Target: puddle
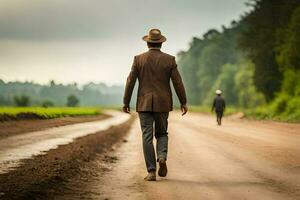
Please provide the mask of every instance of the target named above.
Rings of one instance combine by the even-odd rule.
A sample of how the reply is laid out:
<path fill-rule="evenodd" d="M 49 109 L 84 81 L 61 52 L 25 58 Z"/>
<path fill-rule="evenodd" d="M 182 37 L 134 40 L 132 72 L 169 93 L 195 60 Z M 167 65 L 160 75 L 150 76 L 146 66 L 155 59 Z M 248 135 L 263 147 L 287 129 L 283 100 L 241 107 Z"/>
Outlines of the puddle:
<path fill-rule="evenodd" d="M 20 160 L 30 158 L 34 155 L 38 155 L 46 153 L 48 150 L 56 148 L 60 145 L 71 143 L 74 139 L 108 129 L 112 126 L 120 124 L 126 122 L 130 117 L 130 115 L 115 111 L 109 111 L 106 113 L 112 116 L 112 117 L 104 120 L 98 121 L 81 123 L 72 125 L 51 128 L 46 130 L 27 133 L 21 135 L 13 136 L 0 140 L 0 174 L 5 173 L 20 165 Z"/>

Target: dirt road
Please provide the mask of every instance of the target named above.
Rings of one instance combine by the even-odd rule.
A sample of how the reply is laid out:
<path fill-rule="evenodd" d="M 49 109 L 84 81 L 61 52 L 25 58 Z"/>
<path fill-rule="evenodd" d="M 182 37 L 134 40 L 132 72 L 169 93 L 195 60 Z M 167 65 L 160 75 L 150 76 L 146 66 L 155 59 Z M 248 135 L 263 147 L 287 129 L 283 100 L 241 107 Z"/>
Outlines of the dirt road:
<path fill-rule="evenodd" d="M 234 199 L 277 200 L 295 200 L 300 199 L 300 125 L 271 122 L 259 122 L 239 120 L 224 120 L 223 126 L 219 127 L 210 115 L 190 114 L 182 118 L 179 113 L 173 112 L 170 117 L 169 136 L 170 141 L 168 162 L 169 172 L 167 178 L 160 178 L 155 182 L 146 182 L 142 180 L 146 174 L 141 147 L 141 134 L 137 119 L 130 131 L 127 140 L 114 154 L 118 159 L 116 163 L 112 165 L 110 170 L 103 174 L 98 174 L 94 180 L 90 180 L 79 186 L 72 186 L 80 190 L 85 190 L 85 195 L 92 199 L 160 199 L 164 200 L 199 199 L 220 199 L 230 200 Z M 67 199 L 71 196 L 65 197 L 61 199 Z"/>
<path fill-rule="evenodd" d="M 3 190 L 0 189 L 0 198 L 9 199 L 29 199 L 53 199 L 64 200 L 89 199 L 96 200 L 129 199 L 140 200 L 147 199 L 175 200 L 196 199 L 213 200 L 217 199 L 224 200 L 300 200 L 300 124 L 292 124 L 272 122 L 261 122 L 242 120 L 225 119 L 221 127 L 217 126 L 213 116 L 191 113 L 183 117 L 177 112 L 171 112 L 169 123 L 169 151 L 168 164 L 169 172 L 167 178 L 160 178 L 155 182 L 145 182 L 143 179 L 146 173 L 142 150 L 140 129 L 138 118 L 130 127 L 131 121 L 127 127 L 106 128 L 112 125 L 128 120 L 129 116 L 119 113 L 110 113 L 114 117 L 98 123 L 92 122 L 67 126 L 13 136 L 0 141 L 0 169 L 4 171 L 21 158 L 27 158 L 38 152 L 53 148 L 43 155 L 28 160 L 24 165 L 9 173 L 0 174 L 0 180 Z M 108 131 L 97 134 L 88 134 L 104 129 Z M 66 145 L 52 149 L 62 143 Z M 22 190 L 22 195 L 13 195 L 18 193 Z M 127 129 L 128 135 L 123 139 Z M 82 137 L 74 141 L 72 138 Z"/>

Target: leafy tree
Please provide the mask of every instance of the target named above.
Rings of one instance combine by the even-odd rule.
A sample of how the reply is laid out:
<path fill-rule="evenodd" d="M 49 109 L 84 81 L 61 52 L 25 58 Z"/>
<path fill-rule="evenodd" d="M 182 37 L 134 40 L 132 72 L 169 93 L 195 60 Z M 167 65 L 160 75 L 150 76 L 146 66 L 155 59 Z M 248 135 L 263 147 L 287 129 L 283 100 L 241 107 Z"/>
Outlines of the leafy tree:
<path fill-rule="evenodd" d="M 41 105 L 42 105 L 42 107 L 48 108 L 49 107 L 53 107 L 54 105 L 54 103 L 53 102 L 49 100 L 44 100 L 46 101 L 43 101 Z"/>
<path fill-rule="evenodd" d="M 299 119 L 300 117 L 300 61 L 300 6 L 294 11 L 288 26 L 286 30 L 284 30 L 284 36 L 281 41 L 281 45 L 277 49 L 277 54 L 278 52 L 277 60 L 280 66 L 280 71 L 284 74 L 280 94 L 279 92 L 271 105 L 272 110 L 274 115 L 282 116 L 286 119 Z"/>
<path fill-rule="evenodd" d="M 215 90 L 220 87 L 223 91 L 229 104 L 247 108 L 251 108 L 268 103 L 268 114 L 264 113 L 263 109 L 257 109 L 262 111 L 261 116 L 282 116 L 286 119 L 300 119 L 300 113 L 300 19 L 300 0 L 248 0 L 248 4 L 253 8 L 239 20 L 231 23 L 231 27 L 227 28 L 223 27 L 222 31 L 210 30 L 205 33 L 202 38 L 194 38 L 192 41 L 188 50 L 179 54 L 179 65 L 187 90 L 189 101 L 192 104 L 210 104 Z"/>
<path fill-rule="evenodd" d="M 285 31 L 285 33 L 284 38 L 282 43 L 278 49 L 277 48 L 278 52 L 277 60 L 280 66 L 282 71 L 289 69 L 294 70 L 300 70 L 300 5 L 294 12 L 288 27 Z"/>
<path fill-rule="evenodd" d="M 69 95 L 67 99 L 67 106 L 70 107 L 74 107 L 78 106 L 79 102 L 79 99 L 74 95 Z"/>
<path fill-rule="evenodd" d="M 55 87 L 56 85 L 55 81 L 53 80 L 51 80 L 49 84 L 51 88 L 52 87 Z"/>
<path fill-rule="evenodd" d="M 210 29 L 210 30 L 206 32 L 203 36 L 203 38 L 208 39 L 212 39 L 218 35 L 220 35 L 220 32 L 215 29 Z"/>
<path fill-rule="evenodd" d="M 254 64 L 248 61 L 244 61 L 238 66 L 239 70 L 237 72 L 234 77 L 235 86 L 237 93 L 238 106 L 240 107 L 247 108 L 253 108 L 259 105 L 262 105 L 266 102 L 262 93 L 258 92 L 254 85 L 253 81 L 254 71 Z"/>
<path fill-rule="evenodd" d="M 239 31 L 243 28 L 243 25 L 238 25 L 240 23 L 234 22 L 230 28 L 223 27 L 222 33 L 213 29 L 208 31 L 204 34 L 202 39 L 196 38 L 193 39 L 189 50 L 185 52 L 178 53 L 179 59 L 179 66 L 181 71 L 188 95 L 188 100 L 190 104 L 202 104 L 211 94 L 211 89 L 214 85 L 222 70 L 222 67 L 227 63 L 235 63 L 242 57 L 242 53 L 236 48 L 236 36 Z"/>
<path fill-rule="evenodd" d="M 29 97 L 25 95 L 20 95 L 22 96 L 15 96 L 14 99 L 15 105 L 21 107 L 25 107 L 29 106 L 30 100 L 30 98 Z"/>
<path fill-rule="evenodd" d="M 229 105 L 236 105 L 238 100 L 237 95 L 237 93 L 235 85 L 234 78 L 233 78 L 237 72 L 239 66 L 230 64 L 224 64 L 226 65 L 222 66 L 222 70 L 218 77 L 217 78 L 205 100 L 205 104 L 210 105 L 212 105 L 211 104 L 215 95 L 215 91 L 220 88 L 223 92 L 223 94 L 226 99 L 226 103 Z"/>
<path fill-rule="evenodd" d="M 198 76 L 197 74 L 199 70 L 198 56 L 202 54 L 201 53 L 203 49 L 207 44 L 208 40 L 204 39 L 201 39 L 194 37 L 190 45 L 190 49 L 188 51 L 184 52 L 183 51 L 178 54 L 179 60 L 178 62 L 179 68 L 182 74 L 183 80 L 185 84 L 187 93 L 188 93 L 188 100 L 190 104 L 197 104 L 201 103 L 202 99 L 200 98 L 203 91 L 200 87 L 198 82 L 199 82 Z"/>
<path fill-rule="evenodd" d="M 241 33 L 239 39 L 239 46 L 247 52 L 249 58 L 251 59 L 255 66 L 254 77 L 254 83 L 257 89 L 265 95 L 267 102 L 273 99 L 275 94 L 280 88 L 282 78 L 282 74 L 279 70 L 279 66 L 276 60 L 276 49 L 282 38 L 282 31 L 287 25 L 295 6 L 300 4 L 300 1 L 296 0 L 279 0 L 275 1 L 271 0 L 250 0 L 249 3 L 254 9 L 241 20 L 246 26 L 246 30 Z"/>

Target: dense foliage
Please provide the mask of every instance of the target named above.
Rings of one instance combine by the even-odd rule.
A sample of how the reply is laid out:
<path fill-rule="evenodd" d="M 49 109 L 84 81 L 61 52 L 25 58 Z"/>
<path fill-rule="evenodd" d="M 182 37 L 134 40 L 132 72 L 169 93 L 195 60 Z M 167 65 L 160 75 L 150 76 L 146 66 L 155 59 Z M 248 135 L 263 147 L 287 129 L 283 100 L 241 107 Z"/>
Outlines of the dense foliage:
<path fill-rule="evenodd" d="M 19 96 L 15 96 L 14 99 L 15 105 L 20 107 L 24 107 L 29 106 L 30 100 L 31 99 L 27 96 L 23 95 Z"/>
<path fill-rule="evenodd" d="M 69 95 L 67 99 L 67 106 L 70 107 L 75 107 L 79 105 L 79 101 L 77 97 L 74 95 Z"/>
<path fill-rule="evenodd" d="M 247 4 L 253 8 L 237 22 L 233 21 L 230 27 L 223 27 L 222 31 L 210 30 L 200 38 L 193 38 L 188 51 L 178 53 L 179 60 L 179 64 L 188 93 L 189 103 L 195 105 L 211 105 L 215 89 L 220 89 L 224 91 L 224 95 L 229 105 L 242 108 L 249 108 L 253 110 L 263 110 L 261 109 L 252 109 L 263 105 L 268 109 L 263 109 L 266 117 L 290 119 L 300 119 L 300 102 L 299 98 L 300 90 L 300 1 L 296 0 L 280 0 L 276 1 L 268 0 L 249 0 Z"/>

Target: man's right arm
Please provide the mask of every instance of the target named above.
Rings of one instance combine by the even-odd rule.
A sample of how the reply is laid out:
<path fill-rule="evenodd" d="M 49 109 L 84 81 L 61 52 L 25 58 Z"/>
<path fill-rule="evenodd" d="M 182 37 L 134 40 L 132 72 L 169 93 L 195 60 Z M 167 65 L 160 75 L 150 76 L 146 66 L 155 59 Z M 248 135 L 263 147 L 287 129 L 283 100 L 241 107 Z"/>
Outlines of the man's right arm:
<path fill-rule="evenodd" d="M 123 111 L 129 113 L 130 109 L 130 102 L 132 94 L 135 84 L 137 77 L 137 70 L 136 61 L 136 57 L 134 57 L 134 61 L 132 66 L 130 74 L 128 75 L 126 84 L 125 89 L 123 100 L 124 105 L 123 107 Z"/>

